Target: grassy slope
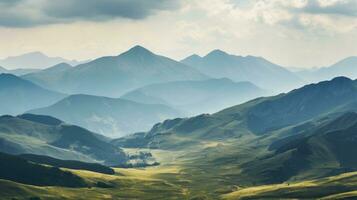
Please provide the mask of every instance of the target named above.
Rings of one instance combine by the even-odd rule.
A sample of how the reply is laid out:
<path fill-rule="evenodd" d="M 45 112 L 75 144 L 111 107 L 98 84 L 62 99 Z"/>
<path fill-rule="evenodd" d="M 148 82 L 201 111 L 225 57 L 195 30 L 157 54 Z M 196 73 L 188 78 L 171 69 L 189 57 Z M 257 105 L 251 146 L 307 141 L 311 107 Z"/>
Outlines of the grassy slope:
<path fill-rule="evenodd" d="M 95 199 L 222 199 L 277 199 L 294 199 L 298 198 L 315 199 L 343 199 L 347 197 L 357 197 L 357 172 L 341 174 L 341 175 L 315 180 L 292 183 L 288 183 L 250 187 L 231 186 L 234 192 L 224 194 L 224 190 L 220 196 L 212 196 L 209 190 L 202 190 L 197 183 L 194 189 L 192 186 L 192 180 L 183 179 L 184 172 L 176 166 L 162 166 L 144 169 L 115 169 L 116 175 L 107 175 L 86 171 L 70 170 L 74 173 L 83 177 L 86 181 L 94 183 L 99 181 L 104 182 L 112 186 L 112 188 L 100 188 L 96 187 L 75 189 L 62 187 L 42 187 L 26 185 L 4 180 L 0 180 L 1 195 L 3 199 L 12 199 L 10 198 L 24 199 L 32 197 L 39 197 L 42 199 L 84 199 L 88 200 Z M 220 188 L 217 182 L 215 187 Z M 200 183 L 205 184 L 205 182 Z"/>
<path fill-rule="evenodd" d="M 277 199 L 275 198 L 284 199 L 294 199 L 298 198 L 313 199 L 342 199 L 345 197 L 357 197 L 356 189 L 357 191 L 357 172 L 352 172 L 326 178 L 318 179 L 309 181 L 305 181 L 293 183 L 284 183 L 280 184 L 266 185 L 255 187 L 251 187 L 240 189 L 238 187 L 237 191 L 228 194 L 222 195 L 222 198 L 227 200 L 234 199 Z"/>
<path fill-rule="evenodd" d="M 137 169 L 116 169 L 116 175 L 107 175 L 86 171 L 71 170 L 75 173 L 79 175 L 89 182 L 94 182 L 100 181 L 111 185 L 113 188 L 100 188 L 94 187 L 88 188 L 76 189 L 61 187 L 40 187 L 25 185 L 7 181 L 0 180 L 0 184 L 2 199 L 9 199 L 13 198 L 24 199 L 31 197 L 39 197 L 43 199 L 84 199 L 88 200 L 95 199 L 185 199 L 186 195 L 186 190 L 176 185 L 175 175 L 178 173 L 178 169 L 171 167 L 167 167 L 163 168 Z"/>

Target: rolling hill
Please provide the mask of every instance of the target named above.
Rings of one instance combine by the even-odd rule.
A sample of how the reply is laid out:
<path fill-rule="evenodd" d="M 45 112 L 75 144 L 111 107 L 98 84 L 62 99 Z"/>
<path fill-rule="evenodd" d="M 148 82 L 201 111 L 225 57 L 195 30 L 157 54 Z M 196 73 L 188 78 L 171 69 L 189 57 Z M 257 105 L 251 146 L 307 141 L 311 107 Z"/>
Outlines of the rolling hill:
<path fill-rule="evenodd" d="M 28 113 L 53 116 L 72 124 L 75 124 L 109 137 L 119 137 L 130 133 L 149 130 L 155 123 L 162 121 L 166 119 L 181 116 L 180 112 L 167 106 L 158 104 L 144 104 L 122 99 L 118 99 L 87 95 L 72 95 L 48 107 L 28 111 Z"/>
<path fill-rule="evenodd" d="M 213 113 L 228 107 L 238 104 L 268 93 L 248 82 L 234 82 L 226 78 L 220 79 L 211 79 L 200 81 L 179 81 L 164 83 L 150 85 L 137 89 L 126 94 L 121 97 L 122 98 L 138 102 L 152 104 L 165 104 L 184 111 L 190 115 L 194 115 L 202 113 Z"/>
<path fill-rule="evenodd" d="M 68 160 L 77 160 L 81 161 L 102 163 L 108 165 L 116 165 L 124 163 L 127 159 L 125 153 L 119 148 L 109 144 L 105 138 L 80 127 L 66 124 L 54 118 L 46 116 L 39 116 L 30 114 L 26 114 L 15 117 L 11 116 L 0 116 L 0 151 L 11 154 L 31 154 L 44 155 L 59 159 Z"/>
<path fill-rule="evenodd" d="M 198 71 L 190 67 L 163 56 L 159 56 L 140 46 L 136 46 L 117 56 L 109 56 L 99 58 L 87 63 L 79 65 L 64 71 L 52 74 L 50 73 L 37 73 L 26 75 L 22 77 L 40 85 L 43 87 L 70 94 L 88 94 L 102 96 L 117 97 L 131 90 L 148 84 L 172 81 L 185 80 L 202 80 L 208 78 Z"/>
<path fill-rule="evenodd" d="M 60 186 L 76 188 L 81 187 L 86 187 L 87 185 L 83 179 L 67 171 L 64 171 L 56 167 L 52 167 L 46 166 L 41 165 L 30 162 L 20 157 L 8 154 L 0 153 L 0 179 L 15 181 L 21 183 L 32 185 L 43 186 Z"/>
<path fill-rule="evenodd" d="M 289 90 L 302 85 L 303 83 L 298 76 L 282 67 L 268 61 L 261 57 L 247 56 L 245 57 L 227 54 L 227 53 L 220 50 L 214 50 L 203 57 L 196 55 L 189 56 L 181 61 L 183 63 L 189 66 L 191 66 L 211 77 L 218 78 L 228 78 L 236 82 L 246 81 L 250 82 L 264 89 L 268 89 L 272 91 L 279 92 Z"/>
<path fill-rule="evenodd" d="M 11 74 L 0 74 L 0 97 L 1 101 L 0 110 L 0 115 L 8 114 L 12 115 L 21 114 L 26 111 L 32 109 L 46 106 L 50 105 L 66 96 L 60 93 L 54 92 L 40 87 L 36 85 L 29 81 L 23 79 Z"/>

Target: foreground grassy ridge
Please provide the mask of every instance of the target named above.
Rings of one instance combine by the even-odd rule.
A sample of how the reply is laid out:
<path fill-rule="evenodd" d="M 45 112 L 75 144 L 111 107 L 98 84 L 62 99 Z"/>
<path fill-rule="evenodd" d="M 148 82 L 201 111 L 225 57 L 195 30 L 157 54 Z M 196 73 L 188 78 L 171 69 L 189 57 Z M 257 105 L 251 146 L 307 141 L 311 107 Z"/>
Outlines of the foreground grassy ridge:
<path fill-rule="evenodd" d="M 202 186 L 194 184 L 196 188 L 192 188 L 193 184 L 190 180 L 186 180 L 180 179 L 184 176 L 179 168 L 165 166 L 167 167 L 155 167 L 144 169 L 116 169 L 116 175 L 106 175 L 88 171 L 72 170 L 71 171 L 81 176 L 89 183 L 103 182 L 111 186 L 111 188 L 101 188 L 95 187 L 74 189 L 62 187 L 41 187 L 26 185 L 0 179 L 1 199 L 28 199 L 32 197 L 38 197 L 42 199 L 58 200 L 61 199 L 81 199 L 85 200 L 104 199 L 186 199 L 223 199 L 227 200 L 238 199 L 324 199 L 322 200 L 336 199 L 357 198 L 357 172 L 352 172 L 326 178 L 308 181 L 293 183 L 287 183 L 244 188 L 238 187 L 234 187 L 237 191 L 219 196 L 213 196 L 210 190 L 199 190 Z M 216 185 L 216 191 L 221 187 Z M 202 182 L 203 186 L 209 183 Z"/>
<path fill-rule="evenodd" d="M 268 185 L 253 187 L 244 188 L 228 194 L 222 195 L 222 198 L 227 200 L 242 199 L 308 199 L 339 199 L 350 198 L 354 197 L 357 198 L 357 172 L 353 172 L 349 173 L 346 173 L 339 175 L 326 178 L 308 181 L 304 181 L 295 183 L 288 183 Z"/>
<path fill-rule="evenodd" d="M 87 171 L 71 170 L 73 172 L 79 175 L 93 185 L 99 181 L 105 183 L 111 187 L 109 188 L 103 188 L 95 187 L 74 189 L 62 187 L 39 187 L 21 184 L 9 181 L 0 180 L 1 195 L 2 199 L 27 199 L 31 197 L 38 197 L 42 199 L 81 199 L 85 200 L 98 199 L 187 199 L 187 195 L 186 190 L 177 185 L 175 177 L 178 173 L 178 169 L 173 167 L 168 167 L 164 168 L 136 169 L 116 169 L 116 175 L 106 175 Z"/>

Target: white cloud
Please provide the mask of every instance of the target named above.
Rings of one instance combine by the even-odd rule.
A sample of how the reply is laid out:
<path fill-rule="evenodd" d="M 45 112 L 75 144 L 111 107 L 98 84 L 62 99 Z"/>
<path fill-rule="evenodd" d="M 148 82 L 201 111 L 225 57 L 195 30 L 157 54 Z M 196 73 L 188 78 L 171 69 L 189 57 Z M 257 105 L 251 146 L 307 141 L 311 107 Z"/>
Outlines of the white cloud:
<path fill-rule="evenodd" d="M 166 9 L 138 20 L 120 19 L 115 18 L 105 21 L 92 21 L 77 19 L 74 23 L 45 25 L 25 29 L 11 28 L 0 28 L 0 53 L 2 57 L 38 50 L 53 56 L 62 56 L 71 59 L 84 59 L 93 58 L 105 55 L 116 55 L 136 44 L 140 44 L 158 53 L 179 59 L 193 53 L 204 54 L 213 49 L 219 48 L 235 54 L 245 55 L 250 54 L 265 57 L 279 64 L 301 66 L 324 65 L 330 64 L 341 58 L 351 55 L 357 55 L 357 47 L 351 44 L 357 43 L 357 22 L 355 0 L 182 0 L 179 7 L 175 9 Z M 26 6 L 29 12 L 33 12 L 32 6 Z M 33 14 L 34 19 L 42 17 Z M 39 2 L 45 0 L 35 0 Z"/>

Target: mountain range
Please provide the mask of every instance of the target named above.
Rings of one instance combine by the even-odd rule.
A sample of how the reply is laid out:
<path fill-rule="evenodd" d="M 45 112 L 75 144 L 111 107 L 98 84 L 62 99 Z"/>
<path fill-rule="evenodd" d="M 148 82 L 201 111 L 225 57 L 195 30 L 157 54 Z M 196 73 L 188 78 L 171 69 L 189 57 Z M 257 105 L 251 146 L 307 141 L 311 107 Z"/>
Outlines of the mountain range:
<path fill-rule="evenodd" d="M 117 97 L 133 89 L 149 84 L 182 80 L 203 80 L 209 78 L 195 69 L 163 56 L 159 56 L 140 46 L 136 46 L 117 56 L 112 56 L 102 57 L 86 63 L 75 66 L 56 73 L 38 73 L 28 74 L 22 77 L 44 87 L 57 91 L 70 94 L 78 94 L 78 93 L 95 95 L 113 97 Z"/>
<path fill-rule="evenodd" d="M 189 56 L 181 61 L 181 62 L 198 70 L 211 77 L 218 78 L 228 78 L 234 81 L 247 81 L 257 85 L 259 87 L 279 92 L 292 89 L 303 84 L 303 83 L 298 76 L 284 68 L 268 61 L 262 57 L 246 56 L 247 57 L 232 55 L 220 50 L 214 50 L 203 57 L 196 55 Z"/>

